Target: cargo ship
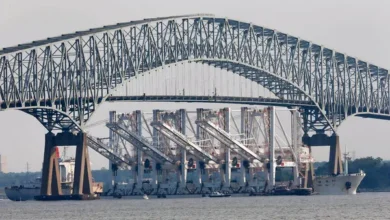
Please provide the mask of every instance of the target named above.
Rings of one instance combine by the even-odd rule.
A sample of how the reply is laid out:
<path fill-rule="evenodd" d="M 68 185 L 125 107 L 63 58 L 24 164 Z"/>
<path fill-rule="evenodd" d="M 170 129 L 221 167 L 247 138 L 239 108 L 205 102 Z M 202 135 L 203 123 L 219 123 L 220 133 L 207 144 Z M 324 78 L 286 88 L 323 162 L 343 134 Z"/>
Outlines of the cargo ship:
<path fill-rule="evenodd" d="M 9 187 L 5 187 L 5 192 L 6 196 L 9 200 L 16 201 L 21 201 L 34 200 L 34 197 L 40 195 L 41 183 L 41 177 L 36 177 L 35 179 L 27 181 L 20 185 L 13 185 Z M 73 180 L 74 176 L 75 158 L 71 158 L 65 159 L 65 152 L 63 158 L 60 159 L 58 149 L 57 147 L 57 156 L 59 159 L 60 176 L 61 180 L 62 192 L 65 195 L 72 193 Z M 103 191 L 103 183 L 93 181 L 93 192 L 100 195 Z M 65 147 L 64 152 L 67 151 Z"/>
<path fill-rule="evenodd" d="M 316 176 L 313 183 L 313 187 L 315 192 L 321 195 L 353 195 L 357 193 L 357 190 L 361 182 L 364 178 L 366 176 L 365 172 L 361 170 L 357 173 L 349 174 L 348 171 L 348 153 L 344 153 L 344 173 L 337 175 Z"/>

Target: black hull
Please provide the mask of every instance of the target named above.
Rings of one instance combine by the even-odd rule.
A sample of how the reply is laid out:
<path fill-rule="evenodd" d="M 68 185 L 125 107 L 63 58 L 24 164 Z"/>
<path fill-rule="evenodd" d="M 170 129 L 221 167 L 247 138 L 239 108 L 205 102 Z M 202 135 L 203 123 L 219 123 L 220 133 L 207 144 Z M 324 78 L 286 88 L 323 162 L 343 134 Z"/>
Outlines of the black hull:
<path fill-rule="evenodd" d="M 312 195 L 312 189 L 308 188 L 309 189 L 303 188 L 301 189 L 290 189 L 292 190 L 287 189 L 279 190 L 275 190 L 269 193 L 260 192 L 254 193 L 250 193 L 249 196 L 305 196 Z"/>
<path fill-rule="evenodd" d="M 91 194 L 93 195 L 58 195 L 54 196 L 54 195 L 46 196 L 42 195 L 36 196 L 33 198 L 38 201 L 53 201 L 70 200 L 95 200 L 100 199 L 100 196 L 95 194 Z"/>

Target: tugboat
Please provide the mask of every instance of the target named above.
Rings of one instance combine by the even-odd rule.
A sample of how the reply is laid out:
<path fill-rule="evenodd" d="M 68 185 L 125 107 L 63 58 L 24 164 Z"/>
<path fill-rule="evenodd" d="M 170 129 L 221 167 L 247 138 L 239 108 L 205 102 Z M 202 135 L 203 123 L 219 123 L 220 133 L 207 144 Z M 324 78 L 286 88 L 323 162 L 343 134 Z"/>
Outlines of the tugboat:
<path fill-rule="evenodd" d="M 293 191 L 288 187 L 283 185 L 279 186 L 277 186 L 272 190 L 271 195 L 276 195 L 274 196 L 281 195 L 293 195 Z"/>
<path fill-rule="evenodd" d="M 228 197 L 232 197 L 231 196 L 230 194 L 226 194 L 216 191 L 212 192 L 209 196 L 211 198 Z"/>

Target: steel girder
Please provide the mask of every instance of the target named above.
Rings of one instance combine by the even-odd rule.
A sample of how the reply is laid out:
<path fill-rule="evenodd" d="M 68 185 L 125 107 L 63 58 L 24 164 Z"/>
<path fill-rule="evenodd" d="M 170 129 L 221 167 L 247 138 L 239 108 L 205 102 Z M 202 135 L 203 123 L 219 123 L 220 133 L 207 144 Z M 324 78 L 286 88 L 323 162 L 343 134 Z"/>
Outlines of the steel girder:
<path fill-rule="evenodd" d="M 102 27 L 51 38 L 0 50 L 0 87 L 1 109 L 17 107 L 45 106 L 63 111 L 81 125 L 89 119 L 97 106 L 111 94 L 112 89 L 139 74 L 164 65 L 184 61 L 192 61 L 205 63 L 232 71 L 257 82 L 272 91 L 282 100 L 307 101 L 314 102 L 318 109 L 309 116 L 315 121 L 308 121 L 312 130 L 319 132 L 334 129 L 346 116 L 358 113 L 372 113 L 389 114 L 389 75 L 387 70 L 323 46 L 268 28 L 241 21 L 215 17 L 207 14 L 146 19 Z M 326 125 L 318 127 L 317 123 Z"/>

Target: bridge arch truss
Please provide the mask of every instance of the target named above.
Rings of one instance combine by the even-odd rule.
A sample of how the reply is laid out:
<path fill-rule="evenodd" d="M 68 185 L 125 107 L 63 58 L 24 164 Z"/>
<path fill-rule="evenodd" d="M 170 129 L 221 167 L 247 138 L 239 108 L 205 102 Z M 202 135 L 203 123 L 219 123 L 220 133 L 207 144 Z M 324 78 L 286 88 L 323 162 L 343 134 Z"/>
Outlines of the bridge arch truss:
<path fill-rule="evenodd" d="M 312 103 L 316 108 L 305 108 L 307 125 L 306 130 L 321 132 L 334 129 L 349 115 L 360 113 L 370 113 L 388 115 L 390 106 L 390 91 L 388 70 L 317 44 L 265 27 L 226 18 L 219 18 L 209 14 L 200 14 L 146 19 L 101 27 L 45 39 L 0 50 L 0 110 L 12 108 L 27 109 L 41 107 L 56 109 L 69 115 L 71 121 L 81 125 L 87 121 L 100 103 L 104 102 L 116 87 L 141 74 L 159 67 L 178 62 L 199 62 L 231 71 L 258 83 L 273 92 L 279 99 Z"/>

